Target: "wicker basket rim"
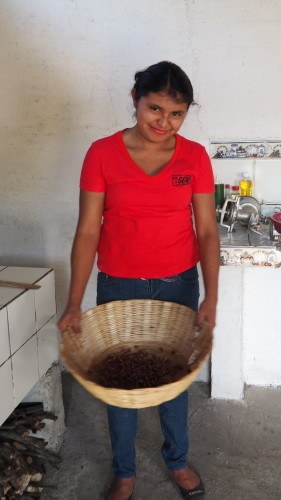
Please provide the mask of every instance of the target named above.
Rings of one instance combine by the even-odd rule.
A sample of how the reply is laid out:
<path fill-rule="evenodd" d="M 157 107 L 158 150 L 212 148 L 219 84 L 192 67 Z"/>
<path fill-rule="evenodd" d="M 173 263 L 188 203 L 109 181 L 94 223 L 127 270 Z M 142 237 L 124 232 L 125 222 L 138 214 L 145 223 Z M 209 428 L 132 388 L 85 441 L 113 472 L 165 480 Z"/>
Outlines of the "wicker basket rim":
<path fill-rule="evenodd" d="M 116 300 L 95 306 L 87 309 L 80 314 L 82 318 L 94 313 L 98 310 L 112 308 L 118 308 L 118 306 L 128 305 L 132 304 L 132 306 L 140 306 L 140 307 L 144 304 L 150 304 L 157 309 L 163 307 L 181 309 L 195 316 L 196 312 L 192 309 L 185 305 L 172 302 L 159 300 L 149 299 L 131 299 L 127 300 Z"/>
<path fill-rule="evenodd" d="M 97 388 L 106 392 L 111 391 L 109 392 L 121 395 L 129 392 L 132 395 L 154 394 L 156 387 L 150 387 L 146 388 L 132 389 L 118 389 L 109 387 L 105 387 L 101 385 L 94 382 L 86 377 L 84 373 L 76 368 L 73 368 L 73 364 L 67 360 L 64 355 L 64 347 L 61 341 L 60 349 L 61 347 L 61 354 L 63 362 L 70 368 L 72 373 L 77 375 L 83 379 L 86 384 L 90 386 L 94 389 Z M 200 363 L 200 366 L 194 369 L 189 373 L 185 375 L 179 379 L 173 382 L 159 386 L 157 388 L 164 390 L 166 389 L 169 390 L 178 385 L 178 383 L 182 382 L 189 379 L 193 372 L 200 369 L 205 360 L 207 360 L 209 356 L 209 352 Z"/>

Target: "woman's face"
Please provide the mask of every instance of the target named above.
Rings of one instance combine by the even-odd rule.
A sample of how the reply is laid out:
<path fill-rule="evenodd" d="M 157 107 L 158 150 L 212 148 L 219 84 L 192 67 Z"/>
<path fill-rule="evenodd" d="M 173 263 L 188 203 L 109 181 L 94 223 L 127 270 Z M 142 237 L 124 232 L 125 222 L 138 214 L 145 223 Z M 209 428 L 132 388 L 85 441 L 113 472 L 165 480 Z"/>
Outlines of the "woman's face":
<path fill-rule="evenodd" d="M 136 110 L 137 124 L 137 128 L 143 137 L 150 142 L 163 142 L 167 140 L 178 132 L 186 116 L 188 109 L 188 104 L 180 102 L 171 97 L 163 92 L 159 93 L 150 92 L 146 97 L 141 97 L 138 102 L 134 102 Z"/>

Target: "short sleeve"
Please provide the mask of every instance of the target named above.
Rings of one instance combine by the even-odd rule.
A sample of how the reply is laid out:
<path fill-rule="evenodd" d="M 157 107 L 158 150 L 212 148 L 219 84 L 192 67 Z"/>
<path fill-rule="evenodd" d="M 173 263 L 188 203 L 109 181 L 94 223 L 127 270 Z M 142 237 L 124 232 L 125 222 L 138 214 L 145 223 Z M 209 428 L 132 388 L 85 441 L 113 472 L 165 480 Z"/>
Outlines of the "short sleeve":
<path fill-rule="evenodd" d="M 98 151 L 95 142 L 90 147 L 86 154 L 82 167 L 80 178 L 80 189 L 96 192 L 105 192 L 105 184 L 104 177 L 102 171 L 102 164 L 101 157 Z"/>
<path fill-rule="evenodd" d="M 197 174 L 195 177 L 193 184 L 193 193 L 213 193 L 215 190 L 214 182 L 214 178 L 212 166 L 210 158 L 206 151 L 204 147 L 202 147 L 201 152 L 200 158 L 198 163 L 198 167 Z"/>

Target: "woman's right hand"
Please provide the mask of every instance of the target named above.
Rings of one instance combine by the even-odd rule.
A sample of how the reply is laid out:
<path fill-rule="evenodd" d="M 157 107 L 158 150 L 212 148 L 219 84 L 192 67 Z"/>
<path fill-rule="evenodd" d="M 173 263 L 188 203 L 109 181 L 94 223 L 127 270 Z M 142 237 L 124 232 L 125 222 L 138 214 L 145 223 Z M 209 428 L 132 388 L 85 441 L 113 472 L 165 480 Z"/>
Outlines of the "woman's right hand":
<path fill-rule="evenodd" d="M 62 334 L 66 333 L 67 329 L 68 328 L 72 328 L 75 333 L 80 334 L 81 332 L 80 328 L 81 310 L 79 307 L 69 306 L 68 305 L 58 322 L 57 325 L 61 333 Z"/>

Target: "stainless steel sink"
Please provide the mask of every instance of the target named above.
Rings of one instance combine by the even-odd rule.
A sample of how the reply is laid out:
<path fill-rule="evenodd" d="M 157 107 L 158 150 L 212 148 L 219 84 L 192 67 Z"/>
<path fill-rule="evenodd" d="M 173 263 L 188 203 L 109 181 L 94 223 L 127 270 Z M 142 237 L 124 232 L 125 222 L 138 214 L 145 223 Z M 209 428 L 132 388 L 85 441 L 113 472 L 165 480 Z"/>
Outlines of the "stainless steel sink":
<path fill-rule="evenodd" d="M 221 247 L 254 247 L 281 248 L 281 242 L 271 241 L 268 228 L 267 226 L 262 227 L 262 234 L 258 234 L 252 230 L 248 230 L 248 227 L 243 226 L 238 222 L 236 222 L 232 232 L 228 232 L 226 228 L 219 225 L 219 233 L 220 237 Z"/>

